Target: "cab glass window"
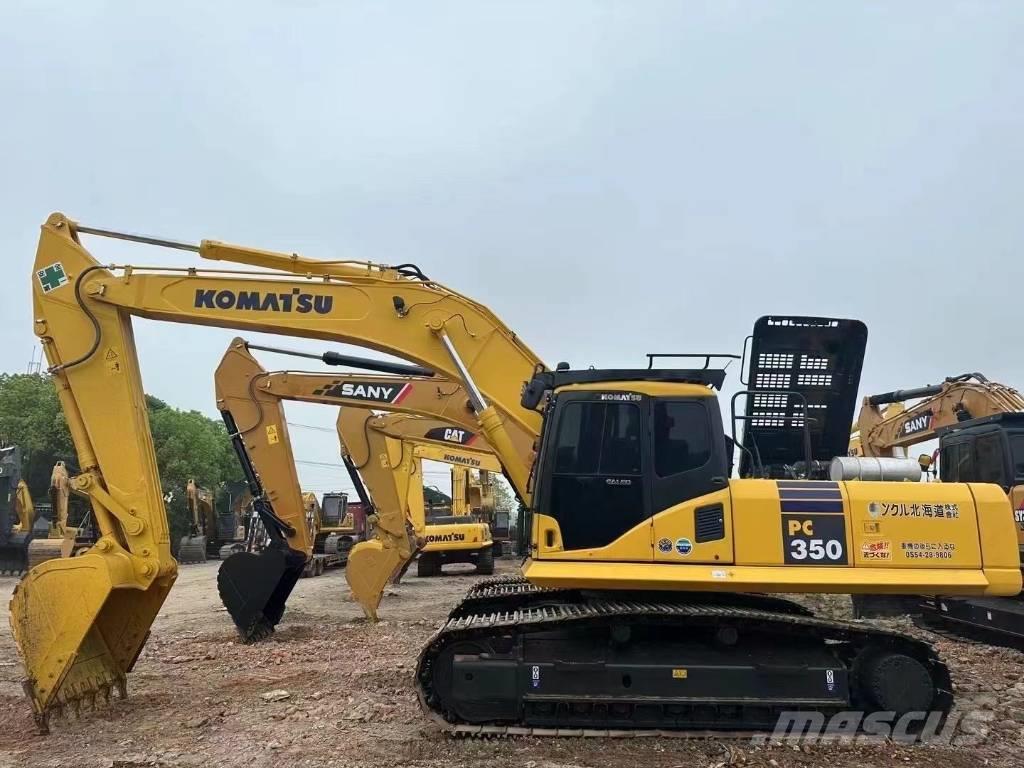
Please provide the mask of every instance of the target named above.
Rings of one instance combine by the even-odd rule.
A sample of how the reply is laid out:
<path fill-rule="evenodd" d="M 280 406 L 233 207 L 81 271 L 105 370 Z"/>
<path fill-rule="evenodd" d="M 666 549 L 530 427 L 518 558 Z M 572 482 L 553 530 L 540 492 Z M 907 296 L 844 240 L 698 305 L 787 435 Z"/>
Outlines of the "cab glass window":
<path fill-rule="evenodd" d="M 978 437 L 975 444 L 975 474 L 977 482 L 992 483 L 1005 485 L 1004 470 L 1004 461 L 1001 437 L 998 432 Z"/>
<path fill-rule="evenodd" d="M 1014 474 L 1017 482 L 1024 481 L 1024 434 L 1018 434 L 1011 437 L 1011 448 L 1014 466 Z"/>
<path fill-rule="evenodd" d="M 962 445 L 958 444 L 952 444 L 942 448 L 940 456 L 940 479 L 944 482 L 957 482 L 959 456 Z"/>
<path fill-rule="evenodd" d="M 555 468 L 555 474 L 598 474 L 603 475 L 626 474 L 640 474 L 640 409 L 635 403 L 573 402 L 566 405 L 560 421 Z"/>
<path fill-rule="evenodd" d="M 707 464 L 711 455 L 711 441 L 707 413 L 703 405 L 695 402 L 676 402 L 659 400 L 655 403 L 654 416 L 654 453 L 656 474 L 661 478 L 700 468 Z"/>
<path fill-rule="evenodd" d="M 638 404 L 630 402 L 573 401 L 566 403 L 560 414 L 554 448 L 555 458 L 549 494 L 543 511 L 557 520 L 564 548 L 568 550 L 606 546 L 647 518 L 641 469 L 641 411 Z"/>

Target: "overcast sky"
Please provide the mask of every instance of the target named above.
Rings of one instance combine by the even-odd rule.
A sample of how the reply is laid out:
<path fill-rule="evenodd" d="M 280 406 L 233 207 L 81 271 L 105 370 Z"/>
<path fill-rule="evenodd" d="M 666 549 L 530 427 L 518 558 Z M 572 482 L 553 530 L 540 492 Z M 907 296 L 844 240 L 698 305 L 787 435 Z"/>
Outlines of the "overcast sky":
<path fill-rule="evenodd" d="M 550 364 L 566 359 L 577 366 L 643 364 L 645 351 L 738 350 L 757 317 L 772 312 L 858 317 L 870 327 L 863 392 L 922 385 L 968 370 L 1024 388 L 1021 295 L 1024 284 L 1024 45 L 1024 4 L 1012 2 L 708 2 L 214 3 L 6 2 L 0 8 L 0 246 L 6 271 L 0 314 L 3 370 L 24 371 L 33 351 L 29 279 L 39 224 L 55 209 L 87 224 L 194 241 L 205 237 L 323 257 L 418 263 L 427 274 L 489 305 Z M 211 375 L 233 332 L 137 321 L 146 390 L 174 405 L 216 415 Z M 337 462 L 333 411 L 295 405 L 289 419 L 326 430 L 292 429 L 300 461 Z M 190 256 L 92 238 L 86 244 L 99 260 L 194 265 Z M 302 482 L 316 491 L 349 486 L 336 468 L 302 464 Z M 321 350 L 323 343 L 286 340 L 289 347 Z M 267 368 L 289 363 L 265 357 Z"/>

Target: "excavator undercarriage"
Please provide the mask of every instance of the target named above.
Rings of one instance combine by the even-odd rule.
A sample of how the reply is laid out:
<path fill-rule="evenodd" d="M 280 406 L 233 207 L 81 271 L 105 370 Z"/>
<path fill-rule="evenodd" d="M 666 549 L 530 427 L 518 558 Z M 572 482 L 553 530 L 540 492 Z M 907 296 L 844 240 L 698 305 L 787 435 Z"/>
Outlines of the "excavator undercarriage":
<path fill-rule="evenodd" d="M 523 579 L 505 578 L 478 584 L 451 613 L 445 625 L 429 640 L 417 663 L 417 688 L 421 703 L 443 727 L 457 733 L 520 735 L 558 732 L 563 736 L 622 729 L 700 729 L 742 731 L 771 729 L 783 712 L 809 708 L 827 715 L 846 710 L 948 713 L 953 699 L 949 671 L 927 643 L 894 632 L 817 618 L 796 603 L 766 595 L 537 589 Z"/>

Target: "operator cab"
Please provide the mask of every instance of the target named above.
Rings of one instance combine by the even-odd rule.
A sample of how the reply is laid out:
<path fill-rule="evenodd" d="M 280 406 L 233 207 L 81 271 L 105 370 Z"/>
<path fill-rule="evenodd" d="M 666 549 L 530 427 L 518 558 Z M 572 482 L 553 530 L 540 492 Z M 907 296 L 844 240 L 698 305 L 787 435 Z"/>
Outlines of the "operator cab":
<path fill-rule="evenodd" d="M 962 422 L 939 431 L 940 443 L 940 477 L 943 482 L 970 482 L 993 483 L 1002 487 L 1005 492 L 1010 493 L 1014 487 L 1024 485 L 1024 413 L 1005 413 Z"/>
<path fill-rule="evenodd" d="M 557 521 L 562 551 L 583 550 L 606 546 L 663 510 L 683 502 L 727 488 L 730 469 L 725 435 L 715 392 L 724 382 L 724 371 L 708 369 L 562 370 L 539 372 L 524 390 L 524 404 L 541 392 L 548 395 L 534 490 L 533 513 L 547 516 Z M 724 526 L 721 505 L 705 513 L 716 530 Z"/>
<path fill-rule="evenodd" d="M 343 493 L 332 492 L 324 494 L 322 502 L 322 523 L 324 527 L 341 527 L 343 521 L 347 511 L 347 494 Z"/>

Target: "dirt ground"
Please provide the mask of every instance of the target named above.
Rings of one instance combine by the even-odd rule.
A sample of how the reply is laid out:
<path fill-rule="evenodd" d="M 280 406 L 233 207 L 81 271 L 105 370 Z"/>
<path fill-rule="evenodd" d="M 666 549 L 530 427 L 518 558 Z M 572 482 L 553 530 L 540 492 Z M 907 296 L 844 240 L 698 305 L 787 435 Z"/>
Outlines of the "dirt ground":
<path fill-rule="evenodd" d="M 483 766 L 490 768 L 553 768 L 621 766 L 652 768 L 741 766 L 775 768 L 911 765 L 944 768 L 1021 765 L 1024 734 L 1024 656 L 1016 651 L 944 638 L 926 633 L 952 668 L 960 708 L 982 712 L 966 726 L 981 743 L 971 746 L 897 746 L 892 744 L 792 746 L 706 739 L 634 739 L 454 738 L 439 732 L 419 711 L 412 678 L 417 651 L 476 577 L 468 573 L 421 580 L 411 573 L 384 598 L 379 625 L 370 625 L 349 597 L 342 571 L 299 581 L 277 635 L 258 646 L 241 646 L 215 591 L 216 563 L 184 566 L 129 682 L 129 700 L 54 722 L 50 736 L 35 736 L 28 705 L 20 692 L 21 667 L 5 621 L 0 636 L 0 766 L 92 767 L 179 766 Z M 837 616 L 847 610 L 845 597 L 815 598 L 816 607 Z M 17 580 L 3 577 L 0 582 L 4 606 Z M 500 561 L 498 571 L 511 572 L 518 566 L 514 561 Z M 284 690 L 288 697 L 268 702 L 263 695 Z M 898 626 L 920 633 L 905 621 Z"/>

